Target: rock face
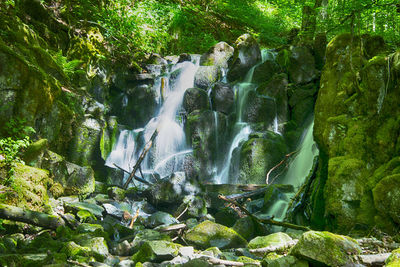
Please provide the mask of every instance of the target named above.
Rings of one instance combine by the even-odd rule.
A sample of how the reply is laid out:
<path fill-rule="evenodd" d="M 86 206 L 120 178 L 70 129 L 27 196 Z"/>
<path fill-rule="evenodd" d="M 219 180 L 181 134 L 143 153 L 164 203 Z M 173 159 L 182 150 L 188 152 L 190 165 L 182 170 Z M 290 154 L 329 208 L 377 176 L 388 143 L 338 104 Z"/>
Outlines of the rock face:
<path fill-rule="evenodd" d="M 232 88 L 228 84 L 220 83 L 216 83 L 213 87 L 211 93 L 212 109 L 225 114 L 228 115 L 234 110 L 234 92 Z"/>
<path fill-rule="evenodd" d="M 317 77 L 317 72 L 315 66 L 315 61 L 313 56 L 307 47 L 293 47 L 290 52 L 288 72 L 289 72 L 289 78 L 291 82 L 299 84 L 304 84 L 310 82 Z"/>
<path fill-rule="evenodd" d="M 378 49 L 360 54 L 359 37 L 355 37 L 354 48 L 350 49 L 351 35 L 343 34 L 333 39 L 327 47 L 326 64 L 322 73 L 321 84 L 315 109 L 314 137 L 320 150 L 320 166 L 318 172 L 318 185 L 311 198 L 324 199 L 323 205 L 315 203 L 313 207 L 313 223 L 320 226 L 327 224 L 331 229 L 346 230 L 352 229 L 356 225 L 377 225 L 389 232 L 394 230 L 393 226 L 399 223 L 397 218 L 398 188 L 398 160 L 394 159 L 400 152 L 399 146 L 400 112 L 398 108 L 400 102 L 397 96 L 399 91 L 398 72 L 394 67 L 388 69 L 388 60 L 391 67 L 399 63 L 398 52 L 388 57 L 382 49 Z M 368 43 L 375 40 L 363 35 L 362 41 L 366 47 L 375 45 Z M 388 83 L 389 75 L 393 81 Z"/>
<path fill-rule="evenodd" d="M 197 71 L 195 75 L 194 86 L 203 89 L 208 90 L 213 84 L 219 80 L 221 73 L 220 74 L 220 69 L 215 66 L 200 66 Z"/>
<path fill-rule="evenodd" d="M 185 239 L 189 242 L 201 248 L 217 247 L 223 249 L 241 247 L 245 247 L 247 244 L 246 240 L 238 234 L 233 230 L 225 226 L 209 221 L 205 221 L 187 232 Z"/>
<path fill-rule="evenodd" d="M 311 261 L 315 261 L 330 266 L 341 266 L 352 263 L 354 258 L 351 256 L 361 253 L 361 249 L 356 241 L 348 237 L 334 234 L 327 232 L 322 232 L 310 231 L 303 234 L 299 241 L 290 251 L 291 255 Z"/>
<path fill-rule="evenodd" d="M 237 39 L 234 46 L 234 54 L 231 60 L 229 65 L 230 69 L 228 72 L 228 77 L 229 81 L 234 81 L 243 78 L 246 74 L 249 69 L 261 60 L 261 52 L 258 44 L 254 38 L 249 34 L 244 34 Z"/>

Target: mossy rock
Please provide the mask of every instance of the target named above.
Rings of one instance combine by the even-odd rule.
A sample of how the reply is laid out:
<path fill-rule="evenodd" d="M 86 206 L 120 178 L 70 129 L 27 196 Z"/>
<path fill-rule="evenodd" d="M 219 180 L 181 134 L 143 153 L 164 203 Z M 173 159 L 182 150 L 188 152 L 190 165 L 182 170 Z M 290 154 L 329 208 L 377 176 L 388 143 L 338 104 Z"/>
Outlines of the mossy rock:
<path fill-rule="evenodd" d="M 229 58 L 233 56 L 234 50 L 235 49 L 225 42 L 219 42 L 209 49 L 207 53 L 203 54 L 200 59 L 200 65 L 205 66 L 215 66 L 219 68 L 227 68 L 228 66 L 228 62 Z"/>
<path fill-rule="evenodd" d="M 308 231 L 303 234 L 299 241 L 290 251 L 290 255 L 313 262 L 321 263 L 330 266 L 341 266 L 353 263 L 354 260 L 353 255 L 361 254 L 362 250 L 357 241 L 349 237 L 326 232 Z"/>
<path fill-rule="evenodd" d="M 302 260 L 290 255 L 287 256 L 279 257 L 275 259 L 264 259 L 263 264 L 265 264 L 265 266 L 272 267 L 308 267 L 309 265 L 308 261 Z"/>
<path fill-rule="evenodd" d="M 400 249 L 395 249 L 397 250 L 392 251 L 390 256 L 389 257 L 385 262 L 385 266 L 388 267 L 399 267 L 400 265 Z"/>
<path fill-rule="evenodd" d="M 66 243 L 62 249 L 61 252 L 65 253 L 68 257 L 75 258 L 78 256 L 81 256 L 88 257 L 91 253 L 90 249 L 86 247 L 83 247 L 79 245 L 72 241 L 70 241 Z"/>
<path fill-rule="evenodd" d="M 385 177 L 380 181 L 372 191 L 375 205 L 376 209 L 384 216 L 388 216 L 392 220 L 398 224 L 400 223 L 400 174 L 394 174 Z"/>
<path fill-rule="evenodd" d="M 195 76 L 194 85 L 197 89 L 198 88 L 207 90 L 209 88 L 216 82 L 220 79 L 221 73 L 220 69 L 214 66 L 200 66 L 196 72 Z"/>
<path fill-rule="evenodd" d="M 34 166 L 35 166 L 36 161 L 37 162 L 40 155 L 43 155 L 44 151 L 44 150 L 48 148 L 48 140 L 46 139 L 41 139 L 37 141 L 29 145 L 29 146 L 25 152 L 24 151 L 23 159 L 27 165 Z"/>
<path fill-rule="evenodd" d="M 24 165 L 18 163 L 14 168 L 14 180 L 13 184 L 17 194 L 11 194 L 5 203 L 11 205 L 17 206 L 19 207 L 37 211 L 49 211 L 50 206 L 48 204 L 47 184 L 49 183 L 49 175 L 48 171 Z"/>
<path fill-rule="evenodd" d="M 187 232 L 185 236 L 185 240 L 194 245 L 201 248 L 217 247 L 221 249 L 242 247 L 246 247 L 247 241 L 241 236 L 232 229 L 222 225 L 209 221 L 204 221 Z"/>
<path fill-rule="evenodd" d="M 170 260 L 177 256 L 179 252 L 179 248 L 183 246 L 178 244 L 166 241 L 147 241 L 141 246 L 140 250 L 131 257 L 131 260 L 136 263 L 141 261 L 141 263 L 150 261 L 155 262 L 161 262 L 166 260 Z"/>
<path fill-rule="evenodd" d="M 109 252 L 107 244 L 104 238 L 102 237 L 93 237 L 95 238 L 86 239 L 82 239 L 79 243 L 81 246 L 89 248 L 91 251 L 93 256 L 98 260 L 103 261 L 109 254 Z"/>
<path fill-rule="evenodd" d="M 278 233 L 274 233 L 267 236 L 259 236 L 249 241 L 248 248 L 253 249 L 261 248 L 271 246 L 275 246 L 287 244 L 287 243 L 292 241 L 292 238 L 288 235 L 282 232 L 276 232 Z"/>

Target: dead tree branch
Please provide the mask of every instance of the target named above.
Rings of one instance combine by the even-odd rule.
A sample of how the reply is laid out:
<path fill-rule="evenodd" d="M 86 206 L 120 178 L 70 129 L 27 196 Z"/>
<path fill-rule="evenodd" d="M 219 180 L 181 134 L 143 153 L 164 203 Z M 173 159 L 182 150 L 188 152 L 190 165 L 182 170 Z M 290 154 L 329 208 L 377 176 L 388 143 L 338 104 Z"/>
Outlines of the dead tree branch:
<path fill-rule="evenodd" d="M 269 170 L 266 176 L 266 184 L 269 184 L 269 177 L 272 172 L 284 163 L 293 155 L 297 153 L 298 153 L 297 149 L 296 151 L 294 151 L 284 156 L 286 157 L 280 162 Z"/>

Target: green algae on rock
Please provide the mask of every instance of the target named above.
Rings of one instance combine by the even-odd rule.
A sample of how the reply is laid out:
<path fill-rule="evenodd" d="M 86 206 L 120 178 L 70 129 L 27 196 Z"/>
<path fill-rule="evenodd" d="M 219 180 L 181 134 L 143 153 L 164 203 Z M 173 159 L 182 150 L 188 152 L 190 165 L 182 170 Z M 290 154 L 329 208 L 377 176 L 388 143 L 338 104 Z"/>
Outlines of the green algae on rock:
<path fill-rule="evenodd" d="M 146 241 L 141 247 L 138 252 L 134 254 L 130 259 L 136 263 L 139 262 L 143 263 L 148 261 L 161 262 L 166 260 L 170 260 L 178 255 L 179 249 L 182 245 L 166 241 Z"/>
<path fill-rule="evenodd" d="M 259 236 L 249 241 L 248 248 L 253 249 L 261 248 L 266 247 L 272 246 L 283 245 L 287 243 L 292 241 L 291 237 L 285 233 L 281 232 L 277 232 L 266 236 Z"/>
<path fill-rule="evenodd" d="M 247 246 L 247 241 L 233 230 L 225 226 L 209 221 L 204 221 L 187 232 L 185 236 L 185 240 L 192 244 L 201 248 L 217 247 L 221 249 L 243 247 Z"/>

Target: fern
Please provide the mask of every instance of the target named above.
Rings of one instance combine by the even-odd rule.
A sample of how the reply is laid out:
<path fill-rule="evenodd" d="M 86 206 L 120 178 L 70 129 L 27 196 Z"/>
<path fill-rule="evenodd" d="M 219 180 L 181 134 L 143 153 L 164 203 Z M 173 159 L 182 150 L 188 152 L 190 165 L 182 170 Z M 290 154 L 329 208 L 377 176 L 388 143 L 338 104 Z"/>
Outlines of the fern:
<path fill-rule="evenodd" d="M 62 69 L 64 73 L 67 77 L 71 77 L 74 74 L 78 74 L 85 73 L 83 70 L 79 69 L 80 65 L 84 62 L 81 60 L 75 59 L 71 61 L 68 61 L 67 57 L 65 57 L 62 55 L 62 51 L 58 51 L 53 58 L 57 65 L 59 65 Z"/>

